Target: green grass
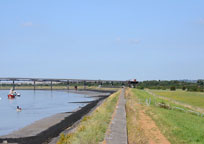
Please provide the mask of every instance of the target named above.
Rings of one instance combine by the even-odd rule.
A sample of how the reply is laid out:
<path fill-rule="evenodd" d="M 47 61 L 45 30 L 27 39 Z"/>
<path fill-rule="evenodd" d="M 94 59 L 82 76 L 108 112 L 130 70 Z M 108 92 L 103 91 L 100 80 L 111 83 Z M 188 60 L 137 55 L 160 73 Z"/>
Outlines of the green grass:
<path fill-rule="evenodd" d="M 150 115 L 157 125 L 162 133 L 166 136 L 169 141 L 174 144 L 186 143 L 193 144 L 203 144 L 204 142 L 204 118 L 177 110 L 170 110 L 162 108 L 155 106 L 154 102 L 161 102 L 168 103 L 171 105 L 176 105 L 174 104 L 173 104 L 167 100 L 163 100 L 159 98 L 156 98 L 143 90 L 140 90 L 132 89 L 132 91 L 137 98 L 141 100 L 141 102 L 145 102 L 145 99 L 150 98 L 151 98 L 152 102 L 149 107 L 149 109 L 147 113 Z M 178 106 L 181 107 L 183 106 Z"/>
<path fill-rule="evenodd" d="M 61 136 L 57 144 L 96 144 L 103 141 L 105 136 L 105 134 L 111 120 L 116 104 L 118 100 L 118 96 L 120 93 L 121 92 L 116 92 L 118 93 L 115 93 L 106 99 L 103 104 L 102 104 L 96 109 L 93 112 L 90 116 L 85 116 L 81 121 L 74 132 L 67 135 L 61 134 Z"/>
<path fill-rule="evenodd" d="M 163 90 L 152 90 L 150 91 L 158 95 L 172 99 L 180 102 L 188 104 L 194 106 L 202 108 L 204 108 L 204 93 L 196 92 L 190 92 L 179 90 L 175 91 Z"/>

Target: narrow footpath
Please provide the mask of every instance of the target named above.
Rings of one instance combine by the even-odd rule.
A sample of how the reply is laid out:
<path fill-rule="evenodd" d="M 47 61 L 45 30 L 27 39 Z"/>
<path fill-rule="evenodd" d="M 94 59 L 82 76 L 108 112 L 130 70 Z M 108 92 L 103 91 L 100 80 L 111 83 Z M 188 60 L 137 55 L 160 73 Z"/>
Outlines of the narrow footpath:
<path fill-rule="evenodd" d="M 119 97 L 118 105 L 116 106 L 116 110 L 113 118 L 110 125 L 108 133 L 106 135 L 105 140 L 106 144 L 127 144 L 127 136 L 126 119 L 126 112 L 125 107 L 126 101 L 124 95 L 125 95 L 125 91 L 123 88 L 122 91 Z"/>

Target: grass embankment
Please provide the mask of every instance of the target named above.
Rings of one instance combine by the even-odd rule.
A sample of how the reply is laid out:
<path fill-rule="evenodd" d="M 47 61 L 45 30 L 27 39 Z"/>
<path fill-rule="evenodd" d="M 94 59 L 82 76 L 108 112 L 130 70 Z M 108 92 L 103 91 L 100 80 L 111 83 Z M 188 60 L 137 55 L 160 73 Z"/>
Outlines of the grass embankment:
<path fill-rule="evenodd" d="M 88 116 L 85 116 L 81 121 L 74 132 L 67 135 L 61 134 L 60 138 L 57 144 L 96 144 L 103 141 L 105 136 L 105 134 L 111 120 L 112 116 L 113 113 L 117 103 L 119 95 L 121 91 L 118 91 L 110 96 L 98 107 Z"/>
<path fill-rule="evenodd" d="M 131 89 L 129 89 L 125 91 L 126 105 L 127 126 L 128 138 L 128 143 L 131 144 L 137 143 L 141 144 L 142 143 L 146 143 L 148 142 L 144 135 L 144 132 L 139 122 L 139 112 L 140 108 L 137 104 L 138 100 L 136 96 L 134 96 L 130 90 Z"/>
<path fill-rule="evenodd" d="M 157 95 L 169 98 L 183 103 L 189 104 L 193 106 L 198 106 L 196 107 L 204 108 L 204 93 L 198 92 L 190 92 L 179 90 L 174 91 L 164 90 L 151 90 L 151 92 L 155 93 Z"/>
<path fill-rule="evenodd" d="M 158 98 L 149 94 L 143 90 L 140 90 L 132 89 L 133 94 L 135 99 L 132 99 L 136 102 L 140 101 L 148 110 L 146 112 L 155 122 L 161 131 L 171 143 L 175 144 L 188 143 L 198 143 L 203 144 L 204 142 L 204 118 L 202 117 L 174 109 L 169 109 L 161 108 L 158 106 L 154 104 L 157 103 L 164 103 L 168 105 L 169 103 L 170 107 L 176 106 L 183 107 L 181 106 L 180 106 L 170 102 L 170 101 Z M 145 106 L 146 100 L 146 99 L 150 99 L 151 97 L 151 103 L 149 106 Z"/>

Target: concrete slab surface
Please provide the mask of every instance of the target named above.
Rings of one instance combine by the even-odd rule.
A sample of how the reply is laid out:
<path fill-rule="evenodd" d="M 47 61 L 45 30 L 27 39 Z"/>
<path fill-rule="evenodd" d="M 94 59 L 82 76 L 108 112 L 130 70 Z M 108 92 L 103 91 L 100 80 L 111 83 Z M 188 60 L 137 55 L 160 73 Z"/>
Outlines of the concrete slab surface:
<path fill-rule="evenodd" d="M 105 138 L 106 143 L 109 144 L 127 144 L 127 136 L 126 119 L 126 112 L 125 107 L 126 101 L 124 95 L 125 91 L 123 88 L 122 91 L 119 97 L 119 101 L 117 106 L 116 107 L 116 112 L 111 123 L 109 128 L 109 132 L 107 134 Z"/>

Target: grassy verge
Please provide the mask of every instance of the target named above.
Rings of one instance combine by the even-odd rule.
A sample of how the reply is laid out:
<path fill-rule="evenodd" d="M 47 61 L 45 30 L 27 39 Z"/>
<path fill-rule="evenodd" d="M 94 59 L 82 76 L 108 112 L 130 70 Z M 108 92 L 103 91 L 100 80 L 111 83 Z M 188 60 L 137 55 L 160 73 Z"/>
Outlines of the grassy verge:
<path fill-rule="evenodd" d="M 190 92 L 179 90 L 175 91 L 163 90 L 152 90 L 150 91 L 158 95 L 165 97 L 181 102 L 202 108 L 204 108 L 204 93 L 194 92 Z"/>
<path fill-rule="evenodd" d="M 113 113 L 118 100 L 118 97 L 120 93 L 120 91 L 117 91 L 119 92 L 113 94 L 109 97 L 98 107 L 93 111 L 91 115 L 87 116 L 86 116 L 82 119 L 80 123 L 74 132 L 67 135 L 61 134 L 60 138 L 57 144 L 95 144 L 103 141 L 105 136 L 106 131 L 108 127 Z"/>
<path fill-rule="evenodd" d="M 136 104 L 138 101 L 137 97 L 132 94 L 130 90 L 131 89 L 129 89 L 125 91 L 126 105 L 127 127 L 128 139 L 128 143 L 131 144 L 137 143 L 138 144 L 144 143 L 148 143 L 146 138 L 145 137 L 143 129 L 142 129 L 140 124 L 138 120 L 139 120 L 139 113 L 138 113 L 140 109 Z"/>
<path fill-rule="evenodd" d="M 139 101 L 145 105 L 146 101 L 146 99 L 150 99 L 151 97 L 151 103 L 148 107 L 148 111 L 147 112 L 152 118 L 155 122 L 159 128 L 161 132 L 165 135 L 170 142 L 175 144 L 186 143 L 194 144 L 197 143 L 203 144 L 204 142 L 204 118 L 199 116 L 188 113 L 183 112 L 183 111 L 168 109 L 161 108 L 155 105 L 155 103 L 165 103 L 170 105 L 171 106 L 176 106 L 183 107 L 170 102 L 171 101 L 161 99 L 153 96 L 142 90 L 131 89 L 134 95 L 137 99 Z M 182 108 L 185 109 L 185 107 Z"/>

